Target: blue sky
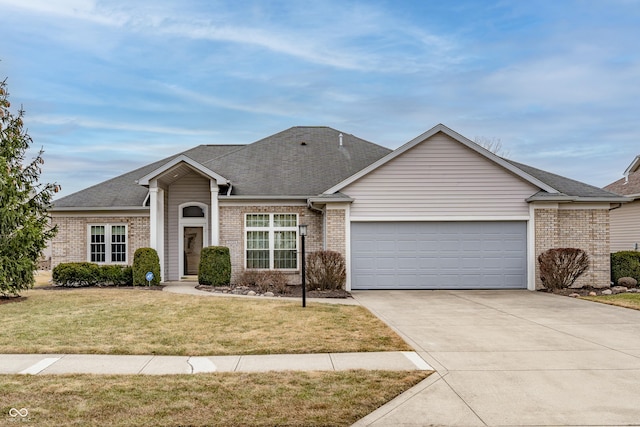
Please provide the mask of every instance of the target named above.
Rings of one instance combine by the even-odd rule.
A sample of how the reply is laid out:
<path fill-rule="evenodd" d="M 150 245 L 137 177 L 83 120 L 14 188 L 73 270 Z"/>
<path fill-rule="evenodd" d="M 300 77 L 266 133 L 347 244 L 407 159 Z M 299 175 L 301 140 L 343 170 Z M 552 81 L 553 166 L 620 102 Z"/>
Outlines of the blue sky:
<path fill-rule="evenodd" d="M 500 140 L 509 158 L 601 187 L 617 179 L 640 151 L 640 0 L 564 1 L 348 1 L 166 1 L 0 0 L 0 78 L 7 77 L 13 106 L 22 105 L 27 113 L 25 121 L 36 148 L 45 147 L 44 180 L 62 184 L 62 196 L 199 144 L 249 143 L 290 127 L 300 125 L 326 125 L 394 149 L 441 122 L 472 140 Z"/>

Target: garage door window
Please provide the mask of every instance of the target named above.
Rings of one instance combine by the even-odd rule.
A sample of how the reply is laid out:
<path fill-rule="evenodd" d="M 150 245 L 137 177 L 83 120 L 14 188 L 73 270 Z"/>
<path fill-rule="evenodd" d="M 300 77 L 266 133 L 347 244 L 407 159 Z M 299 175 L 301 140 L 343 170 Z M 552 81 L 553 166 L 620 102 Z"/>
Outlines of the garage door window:
<path fill-rule="evenodd" d="M 298 221 L 297 214 L 247 214 L 245 218 L 246 246 L 246 261 L 245 265 L 247 269 L 273 269 L 294 270 L 298 268 L 297 251 L 298 232 L 297 227 Z"/>

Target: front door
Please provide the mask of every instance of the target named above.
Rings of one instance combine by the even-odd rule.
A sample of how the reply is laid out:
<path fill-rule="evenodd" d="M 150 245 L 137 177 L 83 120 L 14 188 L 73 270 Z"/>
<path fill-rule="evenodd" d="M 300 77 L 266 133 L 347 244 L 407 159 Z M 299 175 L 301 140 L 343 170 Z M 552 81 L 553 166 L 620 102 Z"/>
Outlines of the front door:
<path fill-rule="evenodd" d="M 203 227 L 185 227 L 184 230 L 184 275 L 198 275 L 198 270 L 201 250 L 203 246 Z"/>

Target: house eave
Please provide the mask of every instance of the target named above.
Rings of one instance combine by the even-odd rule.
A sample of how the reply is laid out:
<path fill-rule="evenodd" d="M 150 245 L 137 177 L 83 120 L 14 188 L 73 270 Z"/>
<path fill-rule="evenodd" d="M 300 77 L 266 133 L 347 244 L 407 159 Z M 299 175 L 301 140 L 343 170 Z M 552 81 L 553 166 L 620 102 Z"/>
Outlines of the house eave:
<path fill-rule="evenodd" d="M 78 212 L 101 211 L 149 211 L 149 206 L 113 206 L 81 207 L 55 207 L 55 206 L 47 210 L 50 212 Z"/>
<path fill-rule="evenodd" d="M 219 195 L 218 198 L 220 201 L 235 200 L 307 200 L 310 196 L 305 196 L 297 195 L 293 196 L 289 195 L 284 196 L 282 195 Z"/>
<path fill-rule="evenodd" d="M 634 159 L 628 167 L 624 172 L 624 176 L 627 178 L 631 173 L 637 171 L 640 166 L 640 155 L 634 158 Z"/>
<path fill-rule="evenodd" d="M 355 199 L 352 198 L 347 196 L 337 197 L 323 197 L 320 196 L 316 197 L 312 197 L 308 198 L 308 202 L 315 204 L 338 203 L 352 203 Z"/>
<path fill-rule="evenodd" d="M 546 202 L 569 203 L 625 203 L 633 201 L 633 200 L 627 197 L 584 197 L 561 195 L 547 195 L 543 196 L 535 195 L 524 200 L 527 202 Z"/>
<path fill-rule="evenodd" d="M 142 186 L 149 187 L 151 181 L 166 172 L 170 170 L 175 166 L 181 163 L 184 163 L 188 165 L 194 170 L 216 181 L 218 185 L 226 185 L 230 183 L 228 179 L 220 175 L 193 159 L 183 154 L 181 154 L 148 174 L 138 179 L 136 183 Z"/>

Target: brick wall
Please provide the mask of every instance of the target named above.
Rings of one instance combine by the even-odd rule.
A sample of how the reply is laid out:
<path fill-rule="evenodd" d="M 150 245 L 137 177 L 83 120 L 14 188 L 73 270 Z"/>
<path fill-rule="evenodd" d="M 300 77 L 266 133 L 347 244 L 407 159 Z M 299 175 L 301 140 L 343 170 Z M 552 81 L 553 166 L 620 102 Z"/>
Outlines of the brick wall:
<path fill-rule="evenodd" d="M 149 217 L 89 217 L 59 216 L 52 216 L 52 224 L 58 225 L 58 232 L 51 242 L 52 250 L 52 268 L 61 263 L 70 262 L 87 262 L 87 232 L 88 224 L 114 224 L 123 223 L 128 225 L 128 252 L 127 257 L 128 264 L 132 264 L 134 251 L 141 247 L 148 247 L 150 243 L 150 222 Z"/>
<path fill-rule="evenodd" d="M 321 214 L 310 210 L 303 206 L 220 206 L 219 210 L 220 236 L 220 245 L 229 247 L 231 256 L 232 270 L 232 282 L 235 282 L 244 270 L 245 249 L 244 220 L 245 214 L 252 213 L 298 213 L 299 224 L 308 224 L 308 230 L 305 242 L 305 252 L 309 253 L 323 249 L 323 219 Z M 301 283 L 301 272 L 289 273 L 289 283 L 296 284 Z"/>
<path fill-rule="evenodd" d="M 543 209 L 535 209 L 535 222 L 536 226 L 535 235 L 536 259 L 536 289 L 542 288 L 537 261 L 537 256 L 548 249 L 566 247 L 583 249 L 590 257 L 590 268 L 575 282 L 574 287 L 590 286 L 595 287 L 608 287 L 610 283 L 609 223 L 609 209 L 563 209 L 545 208 Z"/>
<path fill-rule="evenodd" d="M 346 258 L 346 228 L 345 230 L 346 213 L 345 209 L 327 209 L 325 214 L 326 216 L 326 249 L 339 252 Z"/>

